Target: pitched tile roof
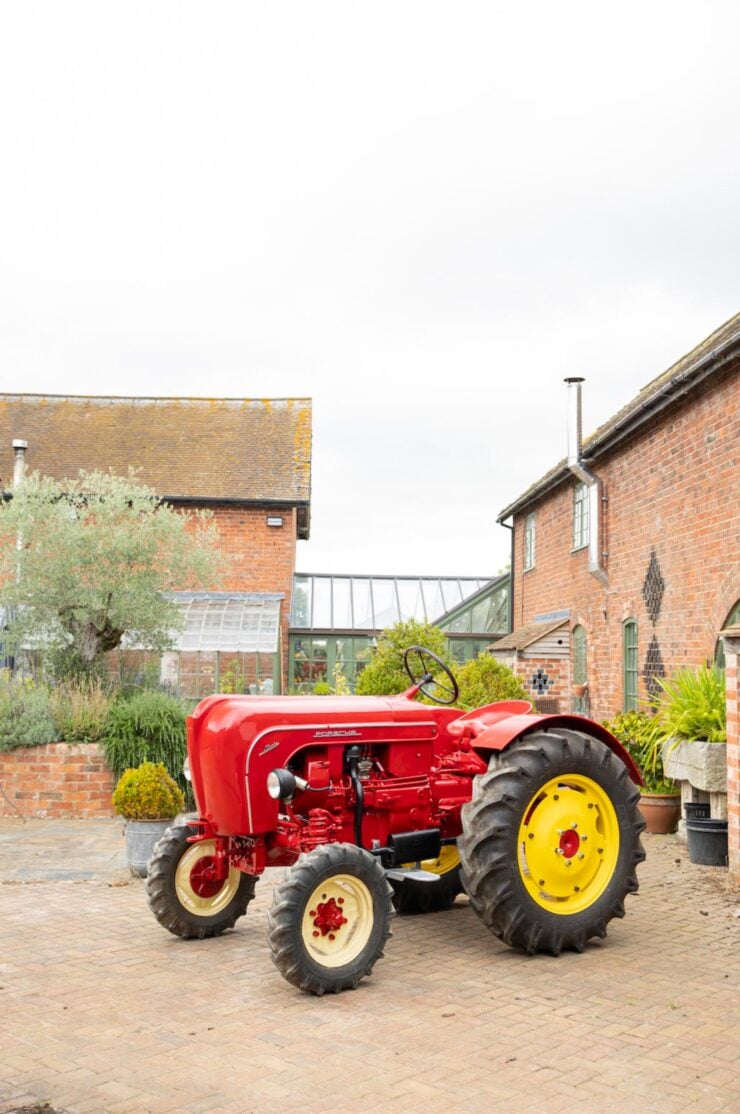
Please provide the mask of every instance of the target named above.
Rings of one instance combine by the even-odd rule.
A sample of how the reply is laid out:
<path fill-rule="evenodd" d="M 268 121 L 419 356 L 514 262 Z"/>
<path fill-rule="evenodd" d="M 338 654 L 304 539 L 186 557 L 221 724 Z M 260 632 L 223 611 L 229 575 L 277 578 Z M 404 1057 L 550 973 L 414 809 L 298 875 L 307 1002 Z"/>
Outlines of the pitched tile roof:
<path fill-rule="evenodd" d="M 27 466 L 59 480 L 76 477 L 80 470 L 109 469 L 125 476 L 130 466 L 139 469 L 140 478 L 164 497 L 197 501 L 268 502 L 308 507 L 310 501 L 312 408 L 310 399 L 231 399 L 103 397 L 0 394 L 0 487 L 9 488 L 13 470 L 12 439 L 28 441 Z"/>
<path fill-rule="evenodd" d="M 490 645 L 488 649 L 492 651 L 521 651 L 563 626 L 567 625 L 568 620 L 560 618 L 549 622 L 535 622 L 524 625 Z"/>
<path fill-rule="evenodd" d="M 586 462 L 591 462 L 647 421 L 652 420 L 664 405 L 687 392 L 707 374 L 724 367 L 729 358 L 737 359 L 740 348 L 740 312 L 730 319 L 666 371 L 653 380 L 616 414 L 582 442 L 582 456 Z M 566 460 L 562 460 L 499 514 L 497 520 L 502 522 L 569 477 Z"/>

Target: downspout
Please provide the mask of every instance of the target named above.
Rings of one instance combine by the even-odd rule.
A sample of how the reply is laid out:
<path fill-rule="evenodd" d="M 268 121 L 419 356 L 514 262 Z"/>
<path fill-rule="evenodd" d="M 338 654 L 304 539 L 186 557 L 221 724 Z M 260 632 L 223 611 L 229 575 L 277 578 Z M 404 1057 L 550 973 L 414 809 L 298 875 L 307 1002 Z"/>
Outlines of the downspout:
<path fill-rule="evenodd" d="M 564 380 L 568 386 L 567 459 L 567 466 L 570 472 L 588 488 L 589 531 L 588 570 L 604 587 L 608 587 L 608 576 L 602 562 L 603 555 L 600 549 L 602 508 L 602 482 L 582 461 L 582 409 L 581 384 L 585 380 L 581 377 L 571 377 Z"/>
<path fill-rule="evenodd" d="M 12 445 L 14 452 L 14 468 L 12 486 L 13 493 L 18 492 L 23 484 L 26 471 L 26 461 L 25 456 L 28 445 L 27 441 L 20 439 L 14 439 Z M 24 544 L 22 531 L 18 530 L 16 538 L 16 558 L 15 581 L 19 585 L 21 578 L 21 561 Z M 15 654 L 7 656 L 8 666 L 11 673 L 15 673 L 16 667 L 16 658 Z M 10 612 L 4 617 L 7 621 Z"/>
<path fill-rule="evenodd" d="M 14 493 L 19 491 L 23 484 L 26 471 L 26 461 L 25 456 L 28 445 L 27 441 L 20 439 L 14 439 L 12 443 L 15 455 L 12 488 Z M 24 544 L 22 532 L 19 530 L 17 534 L 16 543 L 17 556 L 16 563 L 16 583 L 20 582 L 21 572 L 21 555 Z"/>
<path fill-rule="evenodd" d="M 511 539 L 510 546 L 510 577 L 507 622 L 508 629 L 506 633 L 512 633 L 514 629 L 514 594 L 515 578 L 514 525 L 513 520 L 511 525 L 501 521 L 500 525 L 509 530 Z"/>

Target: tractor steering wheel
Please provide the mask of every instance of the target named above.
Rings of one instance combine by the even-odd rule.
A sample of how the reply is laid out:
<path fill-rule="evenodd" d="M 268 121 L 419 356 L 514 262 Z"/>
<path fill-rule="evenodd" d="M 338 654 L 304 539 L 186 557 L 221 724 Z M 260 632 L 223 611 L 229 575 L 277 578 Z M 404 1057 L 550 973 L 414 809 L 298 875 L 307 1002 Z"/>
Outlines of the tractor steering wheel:
<path fill-rule="evenodd" d="M 437 655 L 425 648 L 418 646 L 411 646 L 405 650 L 403 660 L 404 667 L 413 684 L 423 695 L 441 705 L 451 705 L 456 701 L 459 693 L 459 688 L 454 676 L 448 667 Z M 450 682 L 451 688 L 435 679 L 430 668 L 432 662 L 442 670 Z M 450 698 L 445 698 L 429 690 L 427 686 L 433 686 Z M 418 667 L 415 674 L 413 665 L 418 661 Z"/>

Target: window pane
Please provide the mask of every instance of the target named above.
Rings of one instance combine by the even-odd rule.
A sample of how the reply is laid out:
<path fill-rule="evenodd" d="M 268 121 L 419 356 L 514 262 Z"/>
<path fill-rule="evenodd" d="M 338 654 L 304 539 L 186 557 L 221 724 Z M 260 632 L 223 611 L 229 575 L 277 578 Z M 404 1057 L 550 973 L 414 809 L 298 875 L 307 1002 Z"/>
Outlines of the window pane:
<path fill-rule="evenodd" d="M 452 633 L 468 633 L 472 632 L 472 613 L 471 609 L 466 609 L 445 628 Z"/>
<path fill-rule="evenodd" d="M 439 580 L 423 580 L 423 587 L 424 597 L 426 608 L 426 617 L 427 621 L 432 622 L 440 618 L 446 609 Z"/>
<path fill-rule="evenodd" d="M 312 625 L 314 629 L 331 628 L 332 624 L 331 609 L 331 582 L 329 578 L 315 577 L 313 588 L 313 610 Z"/>
<path fill-rule="evenodd" d="M 310 577 L 296 576 L 294 580 L 294 588 L 291 617 L 291 626 L 300 628 L 309 628 L 311 624 L 311 594 L 312 582 Z"/>
<path fill-rule="evenodd" d="M 375 620 L 378 629 L 383 629 L 396 623 L 399 619 L 395 591 L 395 583 L 392 579 L 384 580 L 373 579 L 372 585 Z"/>
<path fill-rule="evenodd" d="M 399 579 L 397 583 L 402 621 L 406 621 L 410 619 L 423 620 L 424 616 L 424 609 L 420 583 L 417 579 Z"/>
<path fill-rule="evenodd" d="M 352 578 L 352 584 L 354 611 L 354 629 L 361 630 L 369 630 L 376 629 L 371 603 L 370 588 L 370 581 L 366 578 Z"/>
<path fill-rule="evenodd" d="M 624 708 L 628 711 L 638 709 L 638 661 L 637 623 L 631 620 L 624 624 L 623 633 L 624 673 Z"/>
<path fill-rule="evenodd" d="M 585 629 L 581 626 L 577 626 L 573 632 L 573 679 L 575 684 L 584 684 L 587 680 L 587 641 Z"/>
<path fill-rule="evenodd" d="M 447 611 L 451 610 L 460 604 L 465 597 L 474 593 L 477 589 L 473 585 L 463 582 L 462 586 L 459 580 L 444 580 L 441 585 L 444 601 L 444 610 Z"/>
<path fill-rule="evenodd" d="M 527 570 L 533 568 L 535 563 L 535 517 L 534 513 L 530 513 L 525 520 L 524 549 L 524 569 Z"/>
<path fill-rule="evenodd" d="M 352 629 L 353 625 L 351 602 L 351 586 L 349 578 L 333 578 L 333 627 L 337 629 Z"/>

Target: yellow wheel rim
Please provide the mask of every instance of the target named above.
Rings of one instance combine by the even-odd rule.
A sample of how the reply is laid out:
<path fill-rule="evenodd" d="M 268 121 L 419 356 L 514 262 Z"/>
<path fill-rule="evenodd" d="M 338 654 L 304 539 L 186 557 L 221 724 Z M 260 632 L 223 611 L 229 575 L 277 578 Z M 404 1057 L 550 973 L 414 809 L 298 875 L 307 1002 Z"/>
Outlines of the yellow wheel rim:
<path fill-rule="evenodd" d="M 620 841 L 618 818 L 608 794 L 593 780 L 583 775 L 568 774 L 551 779 L 530 799 L 518 832 L 519 870 L 528 893 L 537 904 L 551 913 L 567 915 L 575 914 L 591 906 L 605 890 L 616 868 Z"/>
<path fill-rule="evenodd" d="M 413 868 L 418 866 L 423 870 L 443 876 L 455 869 L 460 865 L 460 858 L 456 844 L 450 844 L 442 847 L 439 858 L 425 860 L 418 864 L 409 862 L 402 864 L 402 868 Z"/>
<path fill-rule="evenodd" d="M 374 922 L 372 895 L 367 886 L 355 876 L 346 874 L 335 874 L 314 889 L 307 902 L 301 924 L 302 939 L 309 956 L 324 967 L 335 968 L 351 962 L 360 954 L 370 940 Z"/>
<path fill-rule="evenodd" d="M 175 874 L 175 890 L 177 898 L 183 907 L 193 914 L 206 917 L 219 913 L 227 907 L 237 892 L 240 880 L 240 871 L 230 866 L 228 876 L 223 881 L 214 878 L 216 845 L 214 840 L 207 840 L 190 845 L 179 861 Z"/>

